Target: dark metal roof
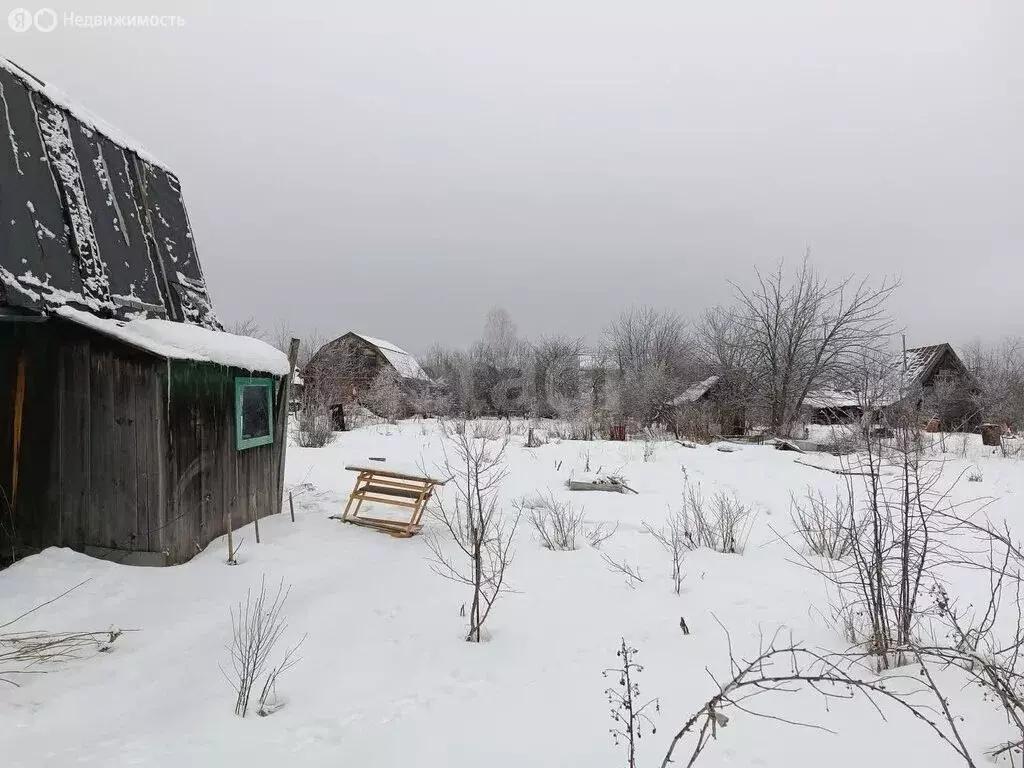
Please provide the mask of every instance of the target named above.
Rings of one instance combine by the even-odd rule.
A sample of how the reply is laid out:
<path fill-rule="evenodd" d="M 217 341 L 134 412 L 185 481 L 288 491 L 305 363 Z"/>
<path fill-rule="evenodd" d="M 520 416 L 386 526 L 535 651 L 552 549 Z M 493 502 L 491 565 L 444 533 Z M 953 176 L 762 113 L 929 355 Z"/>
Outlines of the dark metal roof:
<path fill-rule="evenodd" d="M 0 57 L 0 182 L 0 305 L 47 314 L 58 306 L 70 305 L 103 317 L 125 318 L 139 314 L 219 328 L 213 312 L 177 177 L 139 148 L 81 108 L 76 108 L 58 91 Z"/>

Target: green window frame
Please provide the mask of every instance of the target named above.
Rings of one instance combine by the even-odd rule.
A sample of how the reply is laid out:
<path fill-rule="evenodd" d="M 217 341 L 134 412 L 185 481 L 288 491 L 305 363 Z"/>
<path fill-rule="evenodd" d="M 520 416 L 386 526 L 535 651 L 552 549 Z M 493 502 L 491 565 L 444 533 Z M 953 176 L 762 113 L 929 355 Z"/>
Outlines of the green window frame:
<path fill-rule="evenodd" d="M 273 443 L 274 439 L 273 394 L 274 382 L 272 378 L 257 378 L 237 377 L 235 381 L 235 417 L 236 449 L 240 451 Z M 246 435 L 245 414 L 245 407 L 246 402 L 252 403 L 252 388 L 259 388 L 265 391 L 267 422 L 268 434 Z"/>

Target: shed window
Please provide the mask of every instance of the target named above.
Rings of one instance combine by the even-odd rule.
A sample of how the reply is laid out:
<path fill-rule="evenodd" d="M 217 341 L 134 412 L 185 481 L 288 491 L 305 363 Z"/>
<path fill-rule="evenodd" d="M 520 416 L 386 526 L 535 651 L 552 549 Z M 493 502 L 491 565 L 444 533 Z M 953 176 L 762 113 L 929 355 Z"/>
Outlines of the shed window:
<path fill-rule="evenodd" d="M 273 378 L 235 378 L 235 417 L 237 450 L 241 450 L 273 443 Z"/>

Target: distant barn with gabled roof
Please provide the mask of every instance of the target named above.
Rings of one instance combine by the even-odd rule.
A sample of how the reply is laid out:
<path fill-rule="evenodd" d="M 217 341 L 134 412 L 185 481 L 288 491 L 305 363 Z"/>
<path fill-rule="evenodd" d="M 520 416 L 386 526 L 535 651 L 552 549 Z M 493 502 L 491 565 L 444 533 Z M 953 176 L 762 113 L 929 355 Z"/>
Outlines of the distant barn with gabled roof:
<path fill-rule="evenodd" d="M 389 341 L 355 332 L 349 332 L 320 347 L 303 370 L 306 391 L 323 400 L 323 404 L 335 410 L 335 423 L 340 426 L 342 419 L 340 412 L 345 404 L 358 401 L 382 372 L 392 372 L 406 391 L 417 391 L 430 387 L 434 383 L 418 362 L 409 352 Z"/>

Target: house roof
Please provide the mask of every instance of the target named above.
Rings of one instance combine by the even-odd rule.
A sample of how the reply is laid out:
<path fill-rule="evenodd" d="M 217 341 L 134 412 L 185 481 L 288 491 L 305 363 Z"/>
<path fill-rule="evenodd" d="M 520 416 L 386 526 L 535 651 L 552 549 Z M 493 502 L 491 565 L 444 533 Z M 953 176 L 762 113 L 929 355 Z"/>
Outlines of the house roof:
<path fill-rule="evenodd" d="M 701 381 L 691 385 L 681 393 L 669 402 L 669 406 L 679 406 L 696 402 L 706 395 L 715 384 L 719 381 L 720 377 L 715 374 Z"/>
<path fill-rule="evenodd" d="M 353 335 L 377 348 L 384 357 L 394 368 L 403 379 L 431 382 L 430 378 L 411 354 L 388 341 L 358 333 L 352 331 Z"/>
<path fill-rule="evenodd" d="M 112 338 L 132 347 L 162 358 L 210 363 L 279 376 L 287 375 L 291 369 L 288 359 L 283 352 L 258 339 L 205 328 L 198 326 L 158 319 L 137 319 L 126 321 L 99 318 L 90 313 L 65 306 L 54 310 L 56 316 Z"/>
<path fill-rule="evenodd" d="M 862 404 L 857 393 L 850 390 L 837 391 L 837 390 L 820 389 L 809 391 L 803 402 L 804 406 L 814 409 L 838 409 L 856 407 Z"/>
<path fill-rule="evenodd" d="M 141 313 L 218 329 L 177 177 L 138 145 L 47 84 L 6 59 L 0 58 L 0 144 L 7 143 L 0 155 L 0 177 L 5 185 L 0 200 L 0 305 L 43 314 L 66 304 L 106 317 L 128 319 Z"/>
<path fill-rule="evenodd" d="M 966 370 L 956 353 L 948 343 L 906 349 L 906 368 L 905 381 L 907 386 L 924 383 L 932 374 L 939 363 L 947 352 L 951 354 L 956 364 L 962 369 Z"/>

